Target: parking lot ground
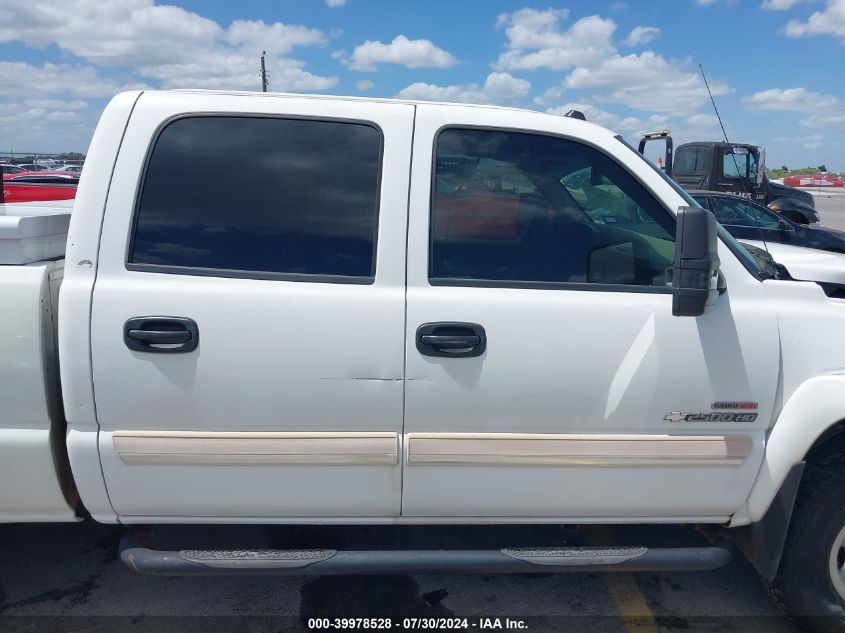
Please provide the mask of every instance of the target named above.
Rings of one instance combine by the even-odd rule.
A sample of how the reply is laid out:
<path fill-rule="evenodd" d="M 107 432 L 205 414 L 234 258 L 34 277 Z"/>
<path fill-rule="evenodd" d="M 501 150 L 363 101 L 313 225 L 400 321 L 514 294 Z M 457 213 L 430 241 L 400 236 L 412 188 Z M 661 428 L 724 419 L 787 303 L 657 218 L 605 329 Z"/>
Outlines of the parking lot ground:
<path fill-rule="evenodd" d="M 780 613 L 752 568 L 738 553 L 729 565 L 712 572 L 660 573 L 584 573 L 527 575 L 437 574 L 386 576 L 263 576 L 166 578 L 140 575 L 125 568 L 116 555 L 123 528 L 87 523 L 68 525 L 0 525 L 0 631 L 44 633 L 48 631 L 88 632 L 151 631 L 216 633 L 229 630 L 268 631 L 307 631 L 308 618 L 392 617 L 398 631 L 404 618 L 468 617 L 470 630 L 483 630 L 484 619 L 523 621 L 530 631 L 592 631 L 614 633 L 672 631 L 789 633 L 799 630 Z M 433 546 L 473 548 L 562 544 L 566 543 L 670 545 L 707 543 L 698 532 L 683 526 L 636 526 L 566 532 L 558 526 L 516 526 L 501 528 L 266 527 L 244 528 L 249 537 L 275 547 L 311 547 L 374 548 L 390 540 L 393 547 Z M 225 539 L 239 539 L 240 528 L 179 527 L 165 529 L 164 540 L 202 546 Z"/>
<path fill-rule="evenodd" d="M 816 207 L 819 212 L 821 226 L 845 231 L 845 190 L 825 189 L 817 190 L 810 190 L 813 194 L 815 199 Z"/>

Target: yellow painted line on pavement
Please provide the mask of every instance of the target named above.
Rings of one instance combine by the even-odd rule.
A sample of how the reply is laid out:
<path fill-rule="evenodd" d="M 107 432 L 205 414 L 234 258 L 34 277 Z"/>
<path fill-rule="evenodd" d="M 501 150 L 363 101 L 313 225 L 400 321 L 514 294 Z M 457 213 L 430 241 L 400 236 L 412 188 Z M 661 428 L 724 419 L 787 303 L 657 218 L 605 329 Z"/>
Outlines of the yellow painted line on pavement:
<path fill-rule="evenodd" d="M 618 612 L 628 633 L 658 633 L 658 627 L 652 612 L 638 586 L 632 573 L 624 572 L 609 572 L 602 574 L 609 592 L 615 603 Z M 590 544 L 612 545 L 614 541 L 611 530 L 606 526 L 591 526 L 585 529 L 585 536 Z"/>

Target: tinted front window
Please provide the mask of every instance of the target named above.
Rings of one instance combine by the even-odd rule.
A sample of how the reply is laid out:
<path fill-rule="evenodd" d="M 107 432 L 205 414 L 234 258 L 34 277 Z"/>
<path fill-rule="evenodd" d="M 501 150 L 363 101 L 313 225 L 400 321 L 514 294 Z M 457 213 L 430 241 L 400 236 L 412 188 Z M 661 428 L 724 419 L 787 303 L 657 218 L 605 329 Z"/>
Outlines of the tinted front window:
<path fill-rule="evenodd" d="M 233 271 L 332 276 L 369 279 L 373 278 L 380 166 L 381 136 L 376 128 L 364 124 L 277 118 L 210 116 L 175 120 L 162 131 L 155 143 L 143 182 L 129 262 L 135 264 L 196 269 Z"/>
<path fill-rule="evenodd" d="M 432 206 L 430 277 L 435 280 L 487 280 L 491 281 L 614 284 L 665 287 L 665 269 L 671 264 L 674 252 L 674 220 L 632 176 L 604 154 L 586 145 L 554 137 L 503 131 L 447 129 L 438 136 Z"/>

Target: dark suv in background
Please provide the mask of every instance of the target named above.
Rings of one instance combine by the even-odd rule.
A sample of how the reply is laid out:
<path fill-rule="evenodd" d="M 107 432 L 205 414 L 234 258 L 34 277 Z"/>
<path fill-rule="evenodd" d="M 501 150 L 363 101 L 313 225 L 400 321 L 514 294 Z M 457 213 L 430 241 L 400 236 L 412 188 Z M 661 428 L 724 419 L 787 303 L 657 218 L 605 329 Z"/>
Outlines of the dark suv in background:
<path fill-rule="evenodd" d="M 703 191 L 689 192 L 697 202 L 714 213 L 721 224 L 737 239 L 763 240 L 841 253 L 845 253 L 845 232 L 821 227 L 817 224 L 807 225 L 794 222 L 765 207 L 740 196 L 721 192 Z"/>

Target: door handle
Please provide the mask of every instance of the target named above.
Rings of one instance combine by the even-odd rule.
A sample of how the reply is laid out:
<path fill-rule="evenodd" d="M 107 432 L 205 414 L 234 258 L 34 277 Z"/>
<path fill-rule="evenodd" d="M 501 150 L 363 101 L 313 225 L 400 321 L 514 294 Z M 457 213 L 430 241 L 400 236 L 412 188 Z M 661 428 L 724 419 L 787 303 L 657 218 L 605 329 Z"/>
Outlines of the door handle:
<path fill-rule="evenodd" d="M 416 333 L 416 346 L 419 352 L 424 355 L 438 357 L 476 357 L 482 355 L 486 349 L 486 334 L 484 328 L 478 324 L 459 322 L 436 322 L 420 325 Z"/>
<path fill-rule="evenodd" d="M 198 347 L 199 337 L 198 326 L 192 319 L 179 317 L 136 317 L 126 321 L 123 329 L 124 341 L 129 350 L 151 353 L 186 353 L 194 350 Z"/>

